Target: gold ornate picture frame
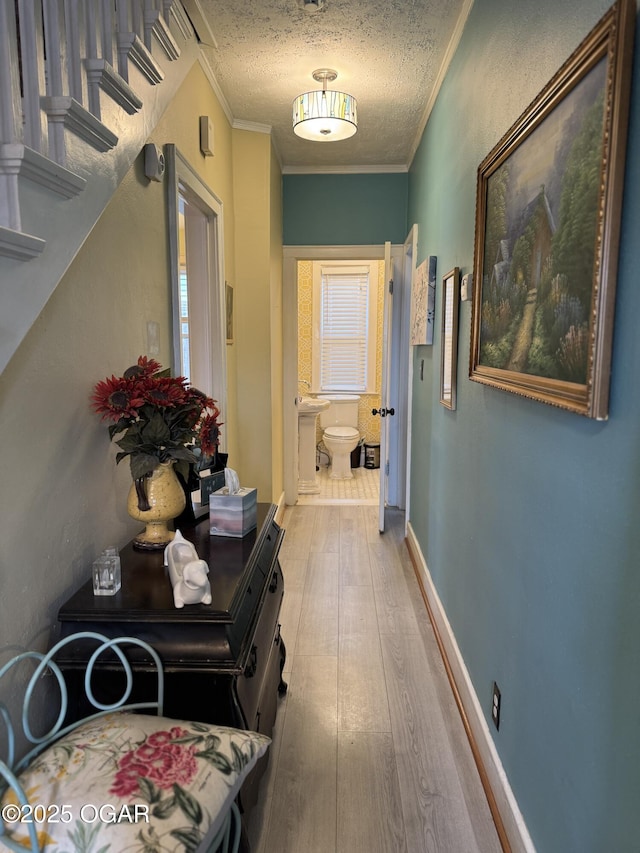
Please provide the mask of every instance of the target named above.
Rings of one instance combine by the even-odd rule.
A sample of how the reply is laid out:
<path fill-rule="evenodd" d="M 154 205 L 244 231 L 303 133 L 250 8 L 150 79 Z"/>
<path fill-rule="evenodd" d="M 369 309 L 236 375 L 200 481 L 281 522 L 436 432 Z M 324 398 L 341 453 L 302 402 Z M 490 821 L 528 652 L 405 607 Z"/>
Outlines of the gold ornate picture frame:
<path fill-rule="evenodd" d="M 633 48 L 635 0 L 618 0 L 478 168 L 470 379 L 597 419 L 607 419 L 617 262 Z"/>

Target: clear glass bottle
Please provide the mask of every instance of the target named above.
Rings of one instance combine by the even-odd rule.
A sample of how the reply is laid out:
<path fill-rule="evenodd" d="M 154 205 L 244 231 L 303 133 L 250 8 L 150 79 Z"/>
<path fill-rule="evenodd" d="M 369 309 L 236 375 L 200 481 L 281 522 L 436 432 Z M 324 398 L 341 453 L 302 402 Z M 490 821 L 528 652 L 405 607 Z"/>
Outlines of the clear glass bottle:
<path fill-rule="evenodd" d="M 119 554 L 115 547 L 107 547 L 102 553 L 93 563 L 93 587 L 94 595 L 115 595 L 121 587 L 121 567 Z"/>

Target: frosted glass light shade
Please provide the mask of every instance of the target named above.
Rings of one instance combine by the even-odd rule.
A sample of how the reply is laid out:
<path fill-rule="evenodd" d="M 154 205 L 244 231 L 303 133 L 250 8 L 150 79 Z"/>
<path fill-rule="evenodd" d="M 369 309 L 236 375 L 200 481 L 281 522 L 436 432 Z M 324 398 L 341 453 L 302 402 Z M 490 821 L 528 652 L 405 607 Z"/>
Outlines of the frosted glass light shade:
<path fill-rule="evenodd" d="M 293 103 L 293 130 L 299 137 L 313 141 L 335 141 L 348 138 L 354 135 L 357 129 L 357 103 L 354 97 L 346 93 L 329 90 L 318 90 L 305 93 L 297 97 Z"/>

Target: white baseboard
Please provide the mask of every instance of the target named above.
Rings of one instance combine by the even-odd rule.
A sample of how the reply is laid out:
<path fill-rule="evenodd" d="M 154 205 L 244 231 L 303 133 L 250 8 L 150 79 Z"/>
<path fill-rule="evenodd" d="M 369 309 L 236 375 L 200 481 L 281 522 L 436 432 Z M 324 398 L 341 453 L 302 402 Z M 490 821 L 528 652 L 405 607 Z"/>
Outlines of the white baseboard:
<path fill-rule="evenodd" d="M 434 585 L 427 565 L 410 522 L 407 527 L 407 544 L 429 605 L 434 623 L 434 628 L 438 634 L 446 655 L 448 664 L 466 716 L 471 736 L 474 740 L 489 785 L 509 844 L 513 853 L 535 853 L 535 848 L 509 783 L 491 735 L 479 701 L 445 612 Z"/>

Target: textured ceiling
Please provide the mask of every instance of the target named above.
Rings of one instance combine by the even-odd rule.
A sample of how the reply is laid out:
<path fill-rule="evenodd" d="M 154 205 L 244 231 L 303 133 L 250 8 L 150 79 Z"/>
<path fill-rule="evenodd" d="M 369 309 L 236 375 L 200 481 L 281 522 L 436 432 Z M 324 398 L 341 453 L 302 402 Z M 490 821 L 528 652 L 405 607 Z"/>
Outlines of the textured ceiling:
<path fill-rule="evenodd" d="M 216 42 L 202 47 L 235 121 L 270 125 L 283 167 L 322 169 L 374 166 L 406 167 L 410 160 L 432 92 L 451 46 L 472 0 L 382 0 L 377 4 L 362 0 L 327 0 L 319 11 L 311 14 L 302 9 L 302 0 L 200 0 L 197 4 L 207 21 Z M 291 110 L 293 99 L 303 92 L 321 87 L 311 77 L 313 70 L 328 67 L 338 71 L 338 79 L 328 87 L 351 93 L 358 101 L 358 132 L 348 140 L 318 143 L 299 139 L 292 131 Z"/>

